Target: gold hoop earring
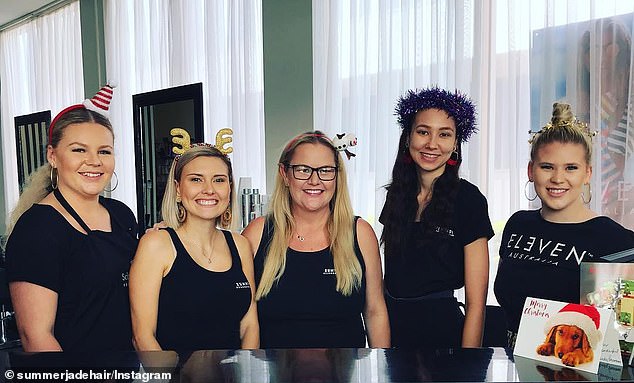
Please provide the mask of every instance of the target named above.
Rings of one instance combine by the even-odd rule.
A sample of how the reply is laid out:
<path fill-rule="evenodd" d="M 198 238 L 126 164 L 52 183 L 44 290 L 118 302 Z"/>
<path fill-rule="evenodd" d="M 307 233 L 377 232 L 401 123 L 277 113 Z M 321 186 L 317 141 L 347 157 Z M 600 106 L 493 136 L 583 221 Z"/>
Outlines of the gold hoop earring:
<path fill-rule="evenodd" d="M 104 188 L 104 191 L 109 192 L 111 192 L 115 190 L 118 186 L 119 181 L 116 172 L 113 171 L 113 176 L 114 176 L 116 181 L 114 187 L 113 187 L 109 189 Z M 112 178 L 111 181 L 112 183 Z"/>
<path fill-rule="evenodd" d="M 58 181 L 59 177 L 58 172 L 56 168 L 51 166 L 50 175 L 51 188 L 54 190 L 58 188 Z M 54 175 L 55 173 L 55 177 Z"/>
<path fill-rule="evenodd" d="M 177 197 L 177 219 L 179 223 L 183 223 L 185 220 L 187 216 L 187 212 L 183 205 L 182 205 L 180 197 Z"/>
<path fill-rule="evenodd" d="M 585 196 L 585 192 L 584 190 L 581 194 L 581 198 L 585 205 L 586 204 L 590 204 L 590 203 L 592 200 L 592 195 L 591 186 L 588 182 L 588 184 L 584 184 L 588 186 L 588 194 L 589 196 L 587 201 L 586 201 Z"/>
<path fill-rule="evenodd" d="M 221 225 L 223 228 L 227 228 L 231 225 L 232 217 L 232 213 L 230 207 L 227 207 L 227 208 L 223 213 L 221 217 Z"/>
<path fill-rule="evenodd" d="M 536 192 L 535 191 L 535 196 L 531 198 L 529 196 L 528 184 L 532 182 L 529 180 L 528 180 L 525 185 L 524 192 L 525 196 L 528 201 L 534 201 L 538 196 Z"/>

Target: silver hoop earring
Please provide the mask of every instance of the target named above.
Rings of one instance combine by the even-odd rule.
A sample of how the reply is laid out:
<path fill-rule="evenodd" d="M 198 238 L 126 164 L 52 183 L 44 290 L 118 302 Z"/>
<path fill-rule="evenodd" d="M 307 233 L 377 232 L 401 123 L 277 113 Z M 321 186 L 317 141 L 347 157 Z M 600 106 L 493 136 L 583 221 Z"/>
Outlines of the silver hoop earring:
<path fill-rule="evenodd" d="M 58 188 L 58 178 L 59 178 L 58 174 L 57 169 L 51 166 L 50 175 L 51 188 L 54 190 Z M 54 175 L 55 173 L 55 177 Z"/>
<path fill-rule="evenodd" d="M 585 205 L 586 204 L 590 204 L 590 203 L 592 200 L 592 195 L 591 186 L 590 184 L 586 184 L 588 187 L 588 194 L 589 196 L 587 202 L 585 198 L 584 199 L 585 195 L 585 191 L 581 193 L 581 198 Z"/>
<path fill-rule="evenodd" d="M 114 187 L 113 187 L 110 189 L 105 189 L 103 190 L 107 192 L 111 192 L 113 191 L 117 188 L 118 184 L 119 183 L 117 174 L 113 170 L 113 176 L 114 176 L 116 181 Z M 112 183 L 112 178 L 111 181 Z"/>
<path fill-rule="evenodd" d="M 524 192 L 525 196 L 528 201 L 534 201 L 538 196 L 536 192 L 535 195 L 535 196 L 531 198 L 529 196 L 528 184 L 532 182 L 529 180 L 528 180 L 525 185 Z"/>

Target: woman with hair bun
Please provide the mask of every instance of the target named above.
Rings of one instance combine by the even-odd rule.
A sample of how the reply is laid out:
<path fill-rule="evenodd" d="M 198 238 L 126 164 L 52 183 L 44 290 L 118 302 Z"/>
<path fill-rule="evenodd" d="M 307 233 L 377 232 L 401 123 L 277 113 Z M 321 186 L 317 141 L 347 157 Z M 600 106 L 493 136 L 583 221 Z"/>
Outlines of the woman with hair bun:
<path fill-rule="evenodd" d="M 528 167 L 528 180 L 525 191 L 528 200 L 541 199 L 541 209 L 516 212 L 508 221 L 504 229 L 500 250 L 500 261 L 494 289 L 498 301 L 506 313 L 509 348 L 514 346 L 525 298 L 532 297 L 566 302 L 579 303 L 580 265 L 582 261 L 601 262 L 601 257 L 634 247 L 634 232 L 624 228 L 608 217 L 598 215 L 588 207 L 592 197 L 590 186 L 592 171 L 592 133 L 587 125 L 577 120 L 568 104 L 554 103 L 551 121 L 531 137 L 531 157 Z M 530 189 L 530 183 L 534 183 L 534 194 Z"/>

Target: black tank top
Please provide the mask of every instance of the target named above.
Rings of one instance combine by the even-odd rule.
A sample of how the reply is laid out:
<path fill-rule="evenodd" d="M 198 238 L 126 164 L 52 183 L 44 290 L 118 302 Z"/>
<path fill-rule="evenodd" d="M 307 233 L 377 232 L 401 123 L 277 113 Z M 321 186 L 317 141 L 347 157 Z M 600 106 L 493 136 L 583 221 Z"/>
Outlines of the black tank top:
<path fill-rule="evenodd" d="M 355 222 L 355 253 L 361 265 L 363 274 L 361 286 L 349 296 L 345 296 L 336 290 L 336 280 L 333 257 L 329 248 L 314 252 L 302 252 L 287 248 L 285 272 L 278 282 L 274 283 L 268 295 L 258 301 L 258 313 L 260 328 L 260 340 L 261 348 L 354 348 L 365 347 L 366 337 L 361 315 L 365 305 L 365 267 L 356 236 L 356 218 Z M 269 244 L 273 235 L 273 225 L 268 219 L 254 261 L 256 284 L 260 281 Z"/>
<path fill-rule="evenodd" d="M 167 228 L 176 250 L 176 257 L 169 273 L 163 278 L 160 290 L 156 336 L 159 343 L 163 349 L 180 351 L 212 349 L 237 349 L 241 348 L 240 331 L 240 321 L 248 310 L 251 299 L 250 286 L 243 272 L 239 254 L 230 232 L 222 230 L 231 254 L 232 264 L 229 270 L 222 272 L 209 271 L 198 265 L 190 256 L 174 230 Z"/>

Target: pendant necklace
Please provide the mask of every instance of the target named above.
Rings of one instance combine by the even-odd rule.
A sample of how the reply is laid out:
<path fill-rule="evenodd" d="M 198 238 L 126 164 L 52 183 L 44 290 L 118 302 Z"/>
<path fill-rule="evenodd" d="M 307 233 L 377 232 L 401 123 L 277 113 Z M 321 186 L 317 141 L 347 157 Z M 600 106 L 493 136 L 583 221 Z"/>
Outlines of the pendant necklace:
<path fill-rule="evenodd" d="M 214 231 L 212 239 L 212 244 L 210 254 L 208 258 L 201 246 L 201 250 L 203 250 L 203 256 L 208 259 L 208 264 L 211 264 L 212 262 L 214 246 L 215 246 L 215 240 L 216 232 Z"/>
<path fill-rule="evenodd" d="M 208 264 L 211 264 L 214 257 L 213 258 L 213 253 L 215 245 L 215 238 L 216 234 L 214 231 L 213 235 L 212 240 L 211 250 L 208 256 L 205 252 L 202 245 L 199 243 L 194 241 L 190 241 L 193 243 L 200 249 L 203 256 L 208 262 Z"/>

